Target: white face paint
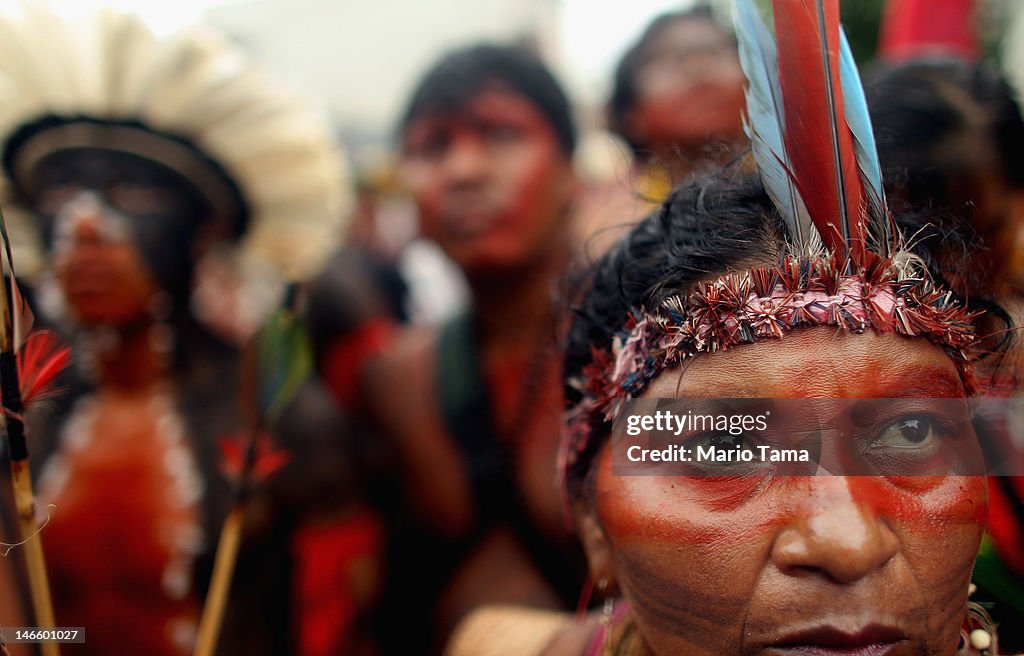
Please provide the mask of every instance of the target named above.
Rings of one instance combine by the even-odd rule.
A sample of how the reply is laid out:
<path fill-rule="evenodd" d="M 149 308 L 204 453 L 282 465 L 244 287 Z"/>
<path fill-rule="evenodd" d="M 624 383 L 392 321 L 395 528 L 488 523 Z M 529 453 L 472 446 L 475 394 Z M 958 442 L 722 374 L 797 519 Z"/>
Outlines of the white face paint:
<path fill-rule="evenodd" d="M 55 211 L 53 254 L 57 261 L 81 240 L 82 228 L 90 222 L 94 224 L 94 230 L 90 232 L 96 238 L 105 243 L 114 243 L 129 240 L 131 236 L 129 218 L 124 214 L 109 206 L 97 192 L 82 190 L 72 196 Z"/>

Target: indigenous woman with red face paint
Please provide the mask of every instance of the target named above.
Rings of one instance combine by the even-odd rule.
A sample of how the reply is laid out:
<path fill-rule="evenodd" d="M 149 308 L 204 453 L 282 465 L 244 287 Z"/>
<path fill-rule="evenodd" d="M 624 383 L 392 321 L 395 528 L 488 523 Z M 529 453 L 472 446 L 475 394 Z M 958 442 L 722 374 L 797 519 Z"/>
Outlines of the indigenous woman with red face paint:
<path fill-rule="evenodd" d="M 215 308 L 196 303 L 207 279 L 196 274 L 215 249 L 229 249 L 246 234 L 245 256 L 275 272 L 316 266 L 315 253 L 329 243 L 344 200 L 342 166 L 327 122 L 291 97 L 272 88 L 226 41 L 204 30 L 159 40 L 136 16 L 108 12 L 72 22 L 25 3 L 0 16 L 0 126 L 4 187 L 36 215 L 51 266 L 52 281 L 39 287 L 50 317 L 72 336 L 77 368 L 65 399 L 31 434 L 41 509 L 53 505 L 43 532 L 57 623 L 86 628 L 86 643 L 73 649 L 84 654 L 145 654 L 164 656 L 191 654 L 202 600 L 203 563 L 216 544 L 229 482 L 220 471 L 218 441 L 237 434 L 237 364 L 236 331 L 217 334 L 209 326 L 241 328 L 254 318 L 228 294 L 214 292 Z M 240 630 L 225 630 L 224 653 L 282 653 L 288 637 L 283 610 L 289 599 L 286 570 L 278 560 L 255 576 L 240 570 L 227 624 Z"/>
<path fill-rule="evenodd" d="M 651 656 L 881 656 L 999 654 L 996 631 L 983 609 L 970 602 L 970 578 L 988 511 L 985 471 L 967 412 L 983 323 L 975 308 L 946 289 L 926 251 L 914 252 L 894 228 L 885 201 L 872 132 L 855 66 L 838 23 L 838 0 L 774 0 L 774 38 L 751 0 L 737 2 L 737 23 L 747 87 L 748 125 L 757 177 L 744 170 L 676 190 L 655 214 L 642 222 L 599 262 L 579 296 L 567 350 L 565 375 L 570 412 L 563 460 L 567 494 L 589 561 L 592 581 L 606 603 L 599 617 L 573 624 L 531 611 L 484 609 L 465 622 L 453 640 L 450 653 Z M 750 454 L 772 445 L 816 444 L 809 466 L 786 469 L 770 463 L 720 462 L 660 466 L 642 475 L 622 475 L 620 428 L 634 408 L 720 404 L 727 400 L 735 407 L 771 400 L 777 426 L 739 430 L 681 428 L 674 436 L 686 449 L 715 448 Z"/>

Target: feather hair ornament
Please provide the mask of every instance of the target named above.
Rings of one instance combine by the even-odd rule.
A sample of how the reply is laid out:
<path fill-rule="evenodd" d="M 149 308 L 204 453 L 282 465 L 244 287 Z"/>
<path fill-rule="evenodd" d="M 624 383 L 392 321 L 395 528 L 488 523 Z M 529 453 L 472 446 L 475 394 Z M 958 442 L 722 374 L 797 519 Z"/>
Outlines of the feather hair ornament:
<path fill-rule="evenodd" d="M 843 98 L 838 62 L 839 42 L 838 0 L 773 0 L 780 81 L 783 97 L 785 129 L 783 136 L 792 164 L 791 173 L 823 242 L 832 253 L 847 253 L 856 264 L 863 260 L 865 241 L 865 215 L 852 135 L 845 122 Z"/>
<path fill-rule="evenodd" d="M 851 49 L 839 23 L 839 0 L 774 0 L 775 39 L 766 26 L 753 0 L 736 0 L 736 22 L 741 64 L 748 79 L 746 128 L 759 173 L 776 206 L 786 222 L 798 253 L 816 252 L 818 240 L 833 254 L 850 258 L 852 270 L 868 265 L 868 245 L 874 245 L 883 257 L 891 254 L 892 234 L 885 205 L 880 166 L 866 102 Z M 869 235 L 870 217 L 876 217 L 881 234 Z"/>
<path fill-rule="evenodd" d="M 17 365 L 22 401 L 26 407 L 59 394 L 60 390 L 55 387 L 56 377 L 70 364 L 71 352 L 70 347 L 63 345 L 51 331 L 41 330 L 29 334 L 17 357 Z"/>

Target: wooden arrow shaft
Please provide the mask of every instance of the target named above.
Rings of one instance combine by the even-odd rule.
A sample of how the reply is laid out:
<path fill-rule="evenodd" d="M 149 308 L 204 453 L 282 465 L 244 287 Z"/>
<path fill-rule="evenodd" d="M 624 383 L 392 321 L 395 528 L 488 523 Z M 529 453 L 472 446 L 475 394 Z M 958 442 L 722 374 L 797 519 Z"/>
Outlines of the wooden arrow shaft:
<path fill-rule="evenodd" d="M 219 540 L 210 587 L 205 602 L 199 627 L 194 656 L 214 656 L 226 607 L 240 544 L 243 524 L 244 508 L 243 504 L 236 504 L 231 510 L 225 520 Z"/>
<path fill-rule="evenodd" d="M 26 561 L 36 628 L 55 628 L 56 626 L 41 537 L 38 533 L 38 524 L 35 511 L 35 500 L 27 461 L 11 461 L 12 480 L 21 541 Z M 43 656 L 59 656 L 60 652 L 59 644 L 48 642 L 41 645 Z"/>

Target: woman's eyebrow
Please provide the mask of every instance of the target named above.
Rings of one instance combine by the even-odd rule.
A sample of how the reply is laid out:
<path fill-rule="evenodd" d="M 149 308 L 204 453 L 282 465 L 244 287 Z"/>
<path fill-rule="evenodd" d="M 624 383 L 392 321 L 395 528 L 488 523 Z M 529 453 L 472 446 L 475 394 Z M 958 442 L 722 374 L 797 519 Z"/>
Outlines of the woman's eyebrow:
<path fill-rule="evenodd" d="M 966 392 L 959 378 L 943 367 L 922 365 L 910 371 L 904 370 L 880 373 L 877 378 L 851 387 L 851 393 L 843 396 L 866 398 L 896 398 L 907 397 L 930 398 L 957 398 L 965 396 Z M 677 390 L 676 396 L 690 398 L 782 398 L 775 386 L 770 392 L 762 386 L 753 386 L 740 378 L 726 382 L 709 384 L 698 389 Z"/>
<path fill-rule="evenodd" d="M 960 379 L 945 368 L 934 366 L 922 365 L 910 371 L 903 370 L 890 373 L 882 372 L 877 381 L 873 396 L 880 398 L 922 397 L 931 398 L 955 398 L 965 396 L 966 392 Z"/>

